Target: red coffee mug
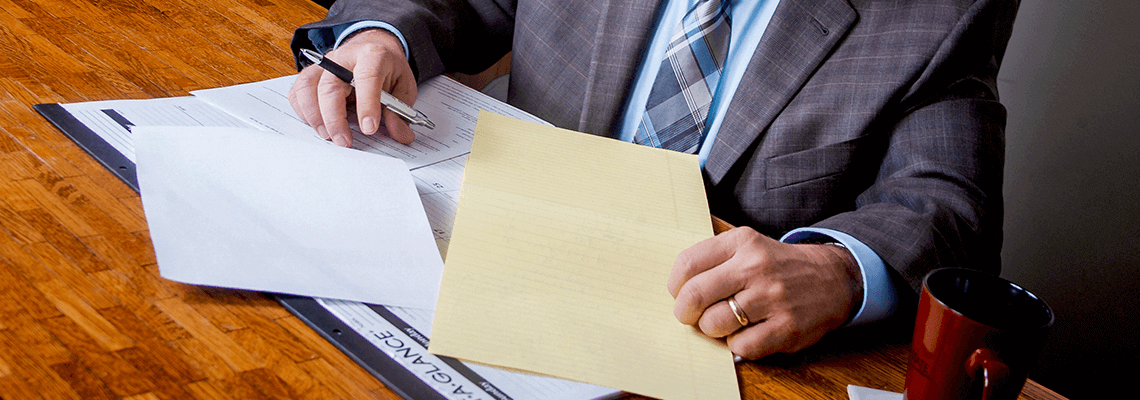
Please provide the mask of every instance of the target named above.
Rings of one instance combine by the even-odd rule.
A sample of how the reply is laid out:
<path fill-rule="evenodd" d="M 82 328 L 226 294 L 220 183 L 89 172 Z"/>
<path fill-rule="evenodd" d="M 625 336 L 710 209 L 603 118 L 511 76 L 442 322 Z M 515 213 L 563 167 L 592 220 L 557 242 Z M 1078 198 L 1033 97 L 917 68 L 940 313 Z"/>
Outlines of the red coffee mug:
<path fill-rule="evenodd" d="M 1053 312 L 1043 300 L 1019 286 L 993 275 L 971 269 L 948 268 L 931 271 L 924 279 L 906 377 L 904 398 L 908 400 L 1015 400 L 1020 393 L 1028 374 L 1043 346 L 1045 338 L 1054 320 Z"/>

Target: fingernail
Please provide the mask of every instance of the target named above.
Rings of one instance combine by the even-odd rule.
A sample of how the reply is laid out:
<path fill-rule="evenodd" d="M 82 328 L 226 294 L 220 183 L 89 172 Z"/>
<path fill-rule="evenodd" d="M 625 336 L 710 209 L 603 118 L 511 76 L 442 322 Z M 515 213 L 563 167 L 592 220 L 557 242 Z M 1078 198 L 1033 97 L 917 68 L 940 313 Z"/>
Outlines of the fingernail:
<path fill-rule="evenodd" d="M 362 119 L 361 125 L 361 129 L 363 133 L 368 134 L 373 134 L 378 129 L 378 125 L 376 121 L 373 117 L 369 116 Z"/>
<path fill-rule="evenodd" d="M 345 147 L 349 147 L 349 142 L 343 135 L 339 135 L 333 138 L 334 145 L 335 144 L 338 146 Z"/>
<path fill-rule="evenodd" d="M 326 140 L 330 139 L 329 135 L 327 131 L 323 125 L 320 125 L 316 127 L 316 129 L 317 133 L 320 138 Z"/>

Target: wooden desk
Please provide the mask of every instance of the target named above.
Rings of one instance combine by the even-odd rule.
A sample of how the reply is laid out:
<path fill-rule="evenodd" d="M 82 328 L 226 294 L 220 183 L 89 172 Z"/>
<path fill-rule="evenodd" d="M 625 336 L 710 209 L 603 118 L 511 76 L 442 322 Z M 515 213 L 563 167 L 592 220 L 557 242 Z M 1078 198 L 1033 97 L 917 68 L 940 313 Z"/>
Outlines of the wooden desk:
<path fill-rule="evenodd" d="M 0 0 L 0 365 L 0 397 L 7 400 L 48 398 L 227 399 L 286 398 L 397 398 L 393 393 L 265 294 L 188 286 L 160 278 L 138 195 L 108 172 L 30 108 L 37 103 L 182 96 L 193 90 L 265 79 L 295 73 L 287 47 L 294 27 L 321 17 L 325 10 L 306 0 Z M 905 367 L 905 338 L 885 342 L 857 332 L 833 337 L 808 352 L 739 365 L 744 398 L 844 398 L 847 383 L 901 392 Z M 1061 398 L 1031 382 L 1025 392 L 1025 399 Z"/>

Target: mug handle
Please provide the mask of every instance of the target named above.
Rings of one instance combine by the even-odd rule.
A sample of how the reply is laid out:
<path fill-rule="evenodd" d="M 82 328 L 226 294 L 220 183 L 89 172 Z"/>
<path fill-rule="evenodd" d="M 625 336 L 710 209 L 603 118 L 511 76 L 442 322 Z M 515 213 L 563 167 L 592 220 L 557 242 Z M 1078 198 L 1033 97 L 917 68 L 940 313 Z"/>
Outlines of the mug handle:
<path fill-rule="evenodd" d="M 998 358 L 997 353 L 989 349 L 979 348 L 974 351 L 968 359 L 966 365 L 967 371 L 971 379 L 975 378 L 979 369 L 983 372 L 983 387 L 982 400 L 988 400 L 993 399 L 993 393 L 999 385 L 1005 381 L 1010 369 Z"/>

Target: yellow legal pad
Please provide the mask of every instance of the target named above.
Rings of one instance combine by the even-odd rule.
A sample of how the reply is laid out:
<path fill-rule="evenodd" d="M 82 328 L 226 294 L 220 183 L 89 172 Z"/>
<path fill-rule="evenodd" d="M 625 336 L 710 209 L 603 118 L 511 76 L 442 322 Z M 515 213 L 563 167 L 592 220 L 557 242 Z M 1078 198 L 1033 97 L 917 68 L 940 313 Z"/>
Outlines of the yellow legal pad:
<path fill-rule="evenodd" d="M 466 170 L 434 319 L 430 347 L 432 353 L 596 384 L 649 396 L 673 399 L 740 399 L 732 356 L 726 347 L 676 320 L 672 312 L 674 302 L 666 287 L 669 272 L 678 253 L 713 234 L 697 156 L 641 146 L 481 112 Z"/>

